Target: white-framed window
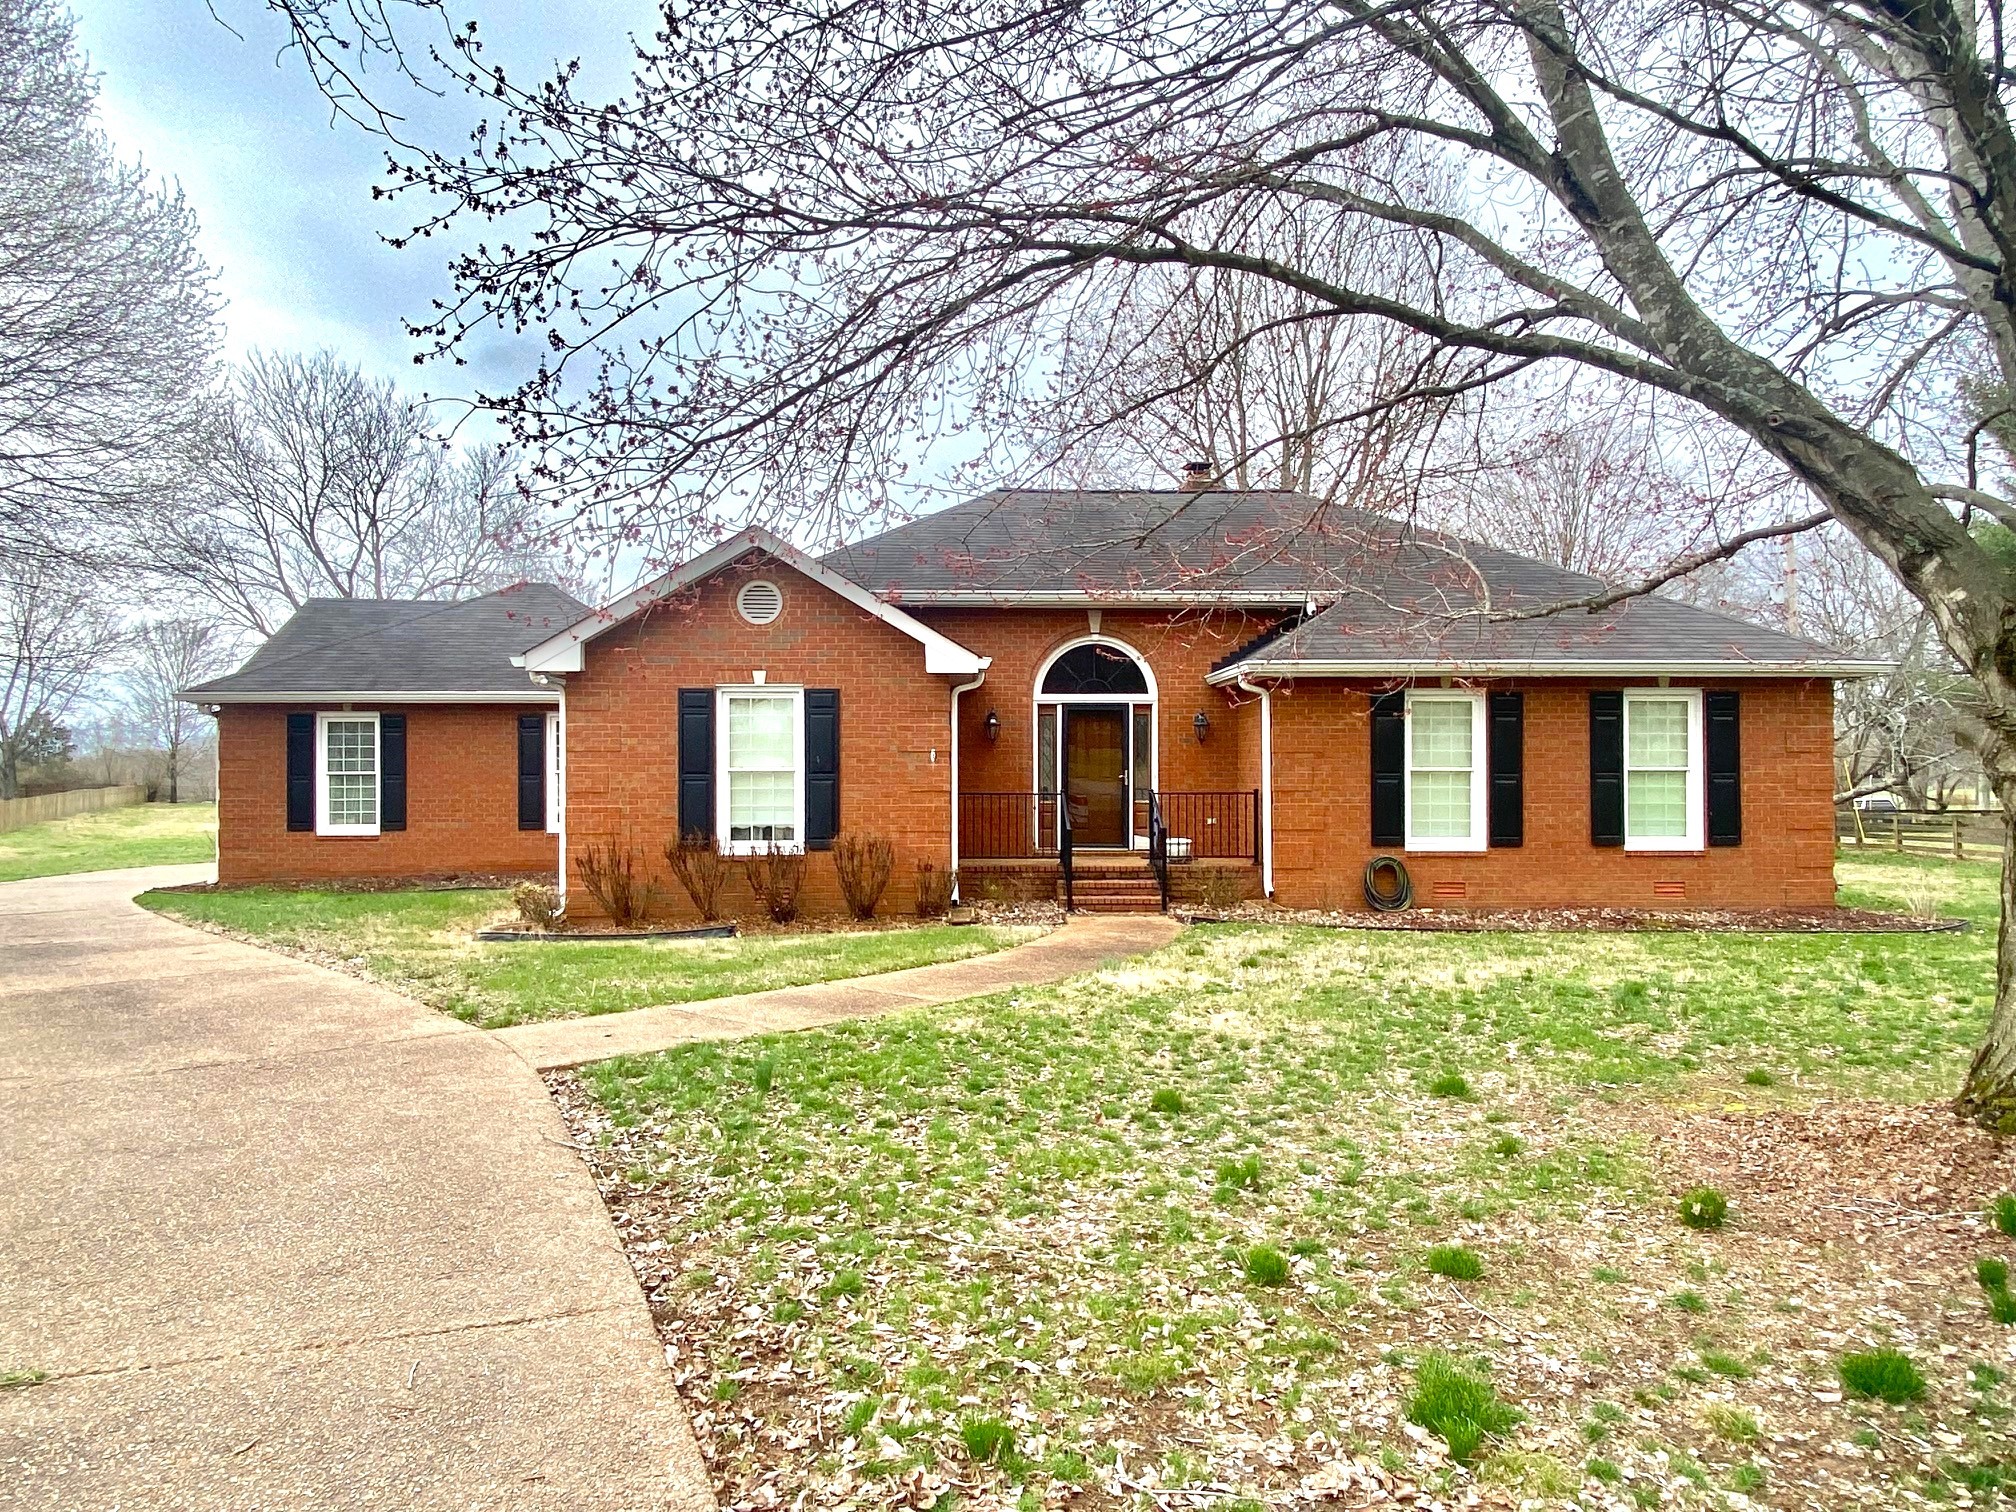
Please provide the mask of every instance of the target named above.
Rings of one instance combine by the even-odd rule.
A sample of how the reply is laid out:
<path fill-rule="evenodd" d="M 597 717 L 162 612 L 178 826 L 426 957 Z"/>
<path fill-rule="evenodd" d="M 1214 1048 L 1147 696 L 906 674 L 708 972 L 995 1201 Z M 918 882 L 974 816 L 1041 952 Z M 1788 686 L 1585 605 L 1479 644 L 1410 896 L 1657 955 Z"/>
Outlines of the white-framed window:
<path fill-rule="evenodd" d="M 317 715 L 316 798 L 317 834 L 333 836 L 379 835 L 380 831 L 380 762 L 379 721 L 377 713 L 327 712 Z"/>
<path fill-rule="evenodd" d="M 1405 848 L 1416 851 L 1481 851 L 1487 847 L 1487 777 L 1484 695 L 1464 692 L 1409 691 L 1406 702 Z"/>
<path fill-rule="evenodd" d="M 787 849 L 802 849 L 805 826 L 805 772 L 803 688 L 755 686 L 717 689 L 717 832 L 727 853 L 756 854 L 774 844 Z"/>
<path fill-rule="evenodd" d="M 1625 838 L 1626 849 L 1673 851 L 1701 850 L 1704 844 L 1704 771 L 1702 702 L 1699 690 L 1685 689 L 1627 690 L 1623 699 Z"/>
<path fill-rule="evenodd" d="M 545 729 L 546 778 L 545 783 L 546 809 L 546 832 L 553 835 L 560 833 L 564 799 L 565 764 L 561 735 L 562 723 L 560 714 L 556 711 L 546 714 Z"/>

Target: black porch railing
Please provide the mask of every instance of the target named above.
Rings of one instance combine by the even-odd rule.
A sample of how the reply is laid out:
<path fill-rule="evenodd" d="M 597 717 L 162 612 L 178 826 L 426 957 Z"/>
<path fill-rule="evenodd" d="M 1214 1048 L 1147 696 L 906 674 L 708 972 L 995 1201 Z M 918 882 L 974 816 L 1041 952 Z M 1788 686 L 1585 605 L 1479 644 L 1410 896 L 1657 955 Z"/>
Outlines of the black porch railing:
<path fill-rule="evenodd" d="M 1179 862 L 1189 859 L 1260 862 L 1260 792 L 1255 789 L 1218 791 L 1156 791 L 1136 795 L 1137 806 L 1145 802 L 1149 814 L 1151 843 L 1158 832 L 1163 838 L 1161 852 L 1166 861 Z M 1059 855 L 1060 812 L 1056 795 L 1031 792 L 967 792 L 959 795 L 960 855 L 963 860 L 1047 858 Z"/>

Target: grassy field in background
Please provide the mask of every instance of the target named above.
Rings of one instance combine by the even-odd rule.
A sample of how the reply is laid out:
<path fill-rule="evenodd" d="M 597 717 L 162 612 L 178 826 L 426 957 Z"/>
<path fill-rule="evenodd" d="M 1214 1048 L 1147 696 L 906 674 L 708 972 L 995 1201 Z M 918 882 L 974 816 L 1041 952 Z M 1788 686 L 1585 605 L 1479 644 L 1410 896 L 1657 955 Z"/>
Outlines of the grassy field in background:
<path fill-rule="evenodd" d="M 1379 934 L 1246 924 L 1200 927 L 1145 961 L 1043 989 L 740 1043 L 697 1045 L 583 1068 L 573 1112 L 680 1368 L 725 1504 L 930 1503 L 1041 1508 L 1089 1487 L 1095 1506 L 1260 1506 L 1328 1485 L 1372 1497 L 1411 1483 L 1452 1499 L 1476 1484 L 1494 1504 L 1735 1506 L 1734 1498 L 1847 1508 L 1994 1488 L 2015 1463 L 2008 1333 L 1984 1311 L 1970 1247 L 1999 1241 L 1978 1221 L 1956 1237 L 1931 1220 L 1953 1208 L 1978 1213 L 2007 1162 L 1927 1100 L 1950 1094 L 1991 1008 L 1994 867 L 1874 855 L 1840 863 L 1843 902 L 1966 917 L 1963 934 Z M 1835 1372 L 1844 1349 L 1903 1346 L 1933 1381 L 1928 1403 L 1899 1410 L 1842 1398 Z M 1700 1234 L 1676 1220 L 1676 1194 L 1710 1176 L 1730 1188 L 1729 1228 Z M 1493 1400 L 1523 1413 L 1459 1468 L 1447 1453 Z"/>
<path fill-rule="evenodd" d="M 212 804 L 147 804 L 74 816 L 0 834 L 0 881 L 151 865 L 211 862 L 215 857 L 216 805 Z"/>
<path fill-rule="evenodd" d="M 509 895 L 499 890 L 351 892 L 243 888 L 223 893 L 146 893 L 140 903 L 170 916 L 216 926 L 247 939 L 350 967 L 469 1022 L 490 1028 L 542 1019 L 591 1015 L 845 978 L 968 958 L 1034 937 L 1040 930 L 947 925 L 690 941 L 481 943 L 470 937 L 476 926 L 509 913 Z"/>

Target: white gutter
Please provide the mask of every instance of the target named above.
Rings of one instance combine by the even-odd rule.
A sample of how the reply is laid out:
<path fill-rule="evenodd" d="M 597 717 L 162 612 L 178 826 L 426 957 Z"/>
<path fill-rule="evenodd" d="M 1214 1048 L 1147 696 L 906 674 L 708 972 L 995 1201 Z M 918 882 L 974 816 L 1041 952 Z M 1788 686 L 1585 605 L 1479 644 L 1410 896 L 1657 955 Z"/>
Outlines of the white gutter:
<path fill-rule="evenodd" d="M 1274 896 L 1274 863 L 1273 824 L 1271 691 L 1248 682 L 1246 674 L 1241 673 L 1235 681 L 1238 687 L 1259 697 L 1261 710 L 1261 829 L 1263 894 L 1270 899 Z"/>
<path fill-rule="evenodd" d="M 1215 670 L 1206 676 L 1207 685 L 1243 685 L 1242 678 L 1251 673 L 1277 677 L 1327 677 L 1520 676 L 1561 678 L 1682 676 L 1708 678 L 1787 677 L 1842 678 L 1878 675 L 1895 669 L 1894 662 L 1848 660 L 1783 663 L 1732 661 L 1431 661 L 1260 660 Z"/>
<path fill-rule="evenodd" d="M 1310 601 L 1306 589 L 1218 592 L 1200 589 L 1096 592 L 988 591 L 908 591 L 901 594 L 901 604 L 908 609 L 999 607 L 1101 607 L 1123 609 L 1133 606 L 1217 606 L 1297 608 Z"/>
<path fill-rule="evenodd" d="M 959 809 L 960 794 L 959 773 L 959 755 L 960 737 L 959 716 L 960 698 L 963 693 L 976 690 L 984 684 L 990 659 L 970 682 L 953 686 L 951 691 L 950 744 L 950 863 L 954 884 L 951 897 L 958 902 L 958 871 L 960 859 Z"/>

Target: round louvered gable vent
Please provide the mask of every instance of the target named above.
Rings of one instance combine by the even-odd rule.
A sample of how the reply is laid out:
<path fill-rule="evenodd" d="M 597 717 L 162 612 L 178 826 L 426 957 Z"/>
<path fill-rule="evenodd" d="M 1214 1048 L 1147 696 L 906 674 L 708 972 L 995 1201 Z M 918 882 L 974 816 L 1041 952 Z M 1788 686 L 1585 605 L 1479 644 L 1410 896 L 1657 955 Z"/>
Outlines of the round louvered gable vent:
<path fill-rule="evenodd" d="M 775 583 L 767 580 L 755 580 L 744 584 L 737 594 L 737 607 L 742 619 L 753 625 L 766 625 L 777 619 L 782 610 L 782 593 Z"/>

